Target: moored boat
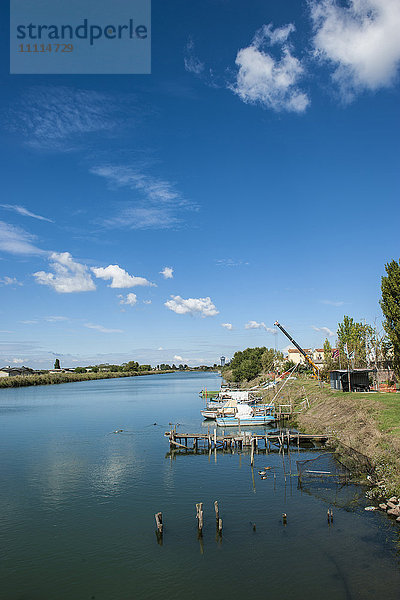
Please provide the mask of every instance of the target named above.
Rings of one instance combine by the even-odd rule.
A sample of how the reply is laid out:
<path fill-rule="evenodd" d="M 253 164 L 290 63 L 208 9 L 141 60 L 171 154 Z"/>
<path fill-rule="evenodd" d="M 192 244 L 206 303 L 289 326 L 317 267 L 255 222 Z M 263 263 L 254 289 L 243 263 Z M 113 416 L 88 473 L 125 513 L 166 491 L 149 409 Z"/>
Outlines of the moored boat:
<path fill-rule="evenodd" d="M 242 405 L 238 404 L 235 415 L 225 415 L 217 416 L 216 421 L 217 426 L 226 427 L 250 426 L 265 425 L 275 421 L 275 417 L 272 406 L 265 406 L 264 411 L 256 411 L 248 405 Z"/>

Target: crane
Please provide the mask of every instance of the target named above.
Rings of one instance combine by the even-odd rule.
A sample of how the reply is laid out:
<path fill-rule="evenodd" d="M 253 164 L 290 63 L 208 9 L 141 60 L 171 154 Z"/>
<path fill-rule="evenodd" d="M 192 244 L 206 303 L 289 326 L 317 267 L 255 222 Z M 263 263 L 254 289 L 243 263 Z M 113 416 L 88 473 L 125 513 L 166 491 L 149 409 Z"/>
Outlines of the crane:
<path fill-rule="evenodd" d="M 319 369 L 317 366 L 311 359 L 307 354 L 301 347 L 290 335 L 277 320 L 274 324 L 274 325 L 278 327 L 282 332 L 295 346 L 304 357 L 311 367 L 312 367 L 313 371 L 313 377 L 319 379 L 320 379 L 320 374 Z"/>

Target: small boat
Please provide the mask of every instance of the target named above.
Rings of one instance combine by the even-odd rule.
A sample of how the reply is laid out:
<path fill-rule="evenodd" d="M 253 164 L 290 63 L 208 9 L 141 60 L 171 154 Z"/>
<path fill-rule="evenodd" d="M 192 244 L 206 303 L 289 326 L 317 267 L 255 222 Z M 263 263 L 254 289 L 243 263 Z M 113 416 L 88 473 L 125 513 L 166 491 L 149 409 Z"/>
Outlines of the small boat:
<path fill-rule="evenodd" d="M 220 415 L 234 416 L 238 405 L 236 400 L 229 400 L 228 402 L 222 403 L 212 402 L 208 403 L 206 409 L 200 411 L 202 416 L 207 419 L 216 419 Z"/>
<path fill-rule="evenodd" d="M 265 407 L 264 414 L 256 414 L 254 410 L 250 406 L 239 404 L 235 415 L 233 416 L 218 416 L 216 419 L 217 426 L 224 427 L 233 426 L 231 427 L 246 426 L 262 426 L 275 421 L 275 417 L 273 413 L 273 408 L 269 406 Z"/>

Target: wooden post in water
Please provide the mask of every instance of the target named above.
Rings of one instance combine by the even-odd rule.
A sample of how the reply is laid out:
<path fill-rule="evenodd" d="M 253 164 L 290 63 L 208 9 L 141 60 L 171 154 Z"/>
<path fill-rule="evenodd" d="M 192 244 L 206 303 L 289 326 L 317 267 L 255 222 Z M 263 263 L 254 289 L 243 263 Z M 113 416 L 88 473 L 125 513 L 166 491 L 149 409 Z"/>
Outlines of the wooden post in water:
<path fill-rule="evenodd" d="M 219 510 L 218 501 L 215 501 L 214 504 L 216 519 L 217 523 L 219 520 Z"/>
<path fill-rule="evenodd" d="M 252 438 L 251 443 L 251 452 L 250 463 L 252 467 L 254 464 L 254 438 Z"/>
<path fill-rule="evenodd" d="M 203 524 L 203 512 L 202 507 L 203 509 L 203 503 L 196 503 L 196 515 L 198 530 L 199 534 L 202 534 Z"/>
<path fill-rule="evenodd" d="M 215 427 L 214 429 L 214 448 L 216 448 L 217 442 L 217 432 Z"/>
<path fill-rule="evenodd" d="M 159 512 L 155 514 L 155 518 L 157 530 L 159 534 L 162 534 L 163 532 L 163 527 L 162 514 L 163 513 Z"/>
<path fill-rule="evenodd" d="M 219 518 L 217 524 L 218 528 L 218 532 L 221 536 L 222 535 L 222 531 L 223 527 L 222 520 L 223 519 Z"/>

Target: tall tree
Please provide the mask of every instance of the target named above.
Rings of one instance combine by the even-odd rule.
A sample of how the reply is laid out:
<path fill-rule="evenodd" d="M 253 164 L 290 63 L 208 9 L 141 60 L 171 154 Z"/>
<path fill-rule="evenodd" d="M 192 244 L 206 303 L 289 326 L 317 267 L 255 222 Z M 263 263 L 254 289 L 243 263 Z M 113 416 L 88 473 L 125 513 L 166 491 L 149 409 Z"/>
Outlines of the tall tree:
<path fill-rule="evenodd" d="M 58 369 L 62 368 L 60 366 L 60 362 L 58 358 L 56 358 L 55 361 L 54 365 L 54 369 Z"/>
<path fill-rule="evenodd" d="M 348 358 L 345 352 L 346 345 L 349 353 L 354 352 L 354 367 L 365 367 L 367 364 L 367 354 L 366 349 L 368 345 L 368 339 L 373 333 L 372 327 L 370 325 L 359 322 L 355 322 L 353 318 L 348 316 L 344 316 L 343 322 L 339 323 L 337 331 L 338 335 L 338 346 L 340 353 L 340 361 L 342 366 L 347 365 Z"/>
<path fill-rule="evenodd" d="M 333 349 L 328 339 L 326 339 L 323 346 L 324 352 L 324 359 L 323 366 L 321 370 L 321 377 L 325 380 L 329 380 L 330 374 L 329 376 L 331 370 L 339 369 L 339 362 L 337 358 L 333 358 Z"/>
<path fill-rule="evenodd" d="M 394 260 L 384 265 L 387 275 L 382 277 L 381 287 L 382 293 L 382 298 L 380 302 L 383 314 L 385 318 L 384 327 L 388 337 L 393 347 L 393 367 L 397 376 L 400 377 L 400 262 Z"/>

